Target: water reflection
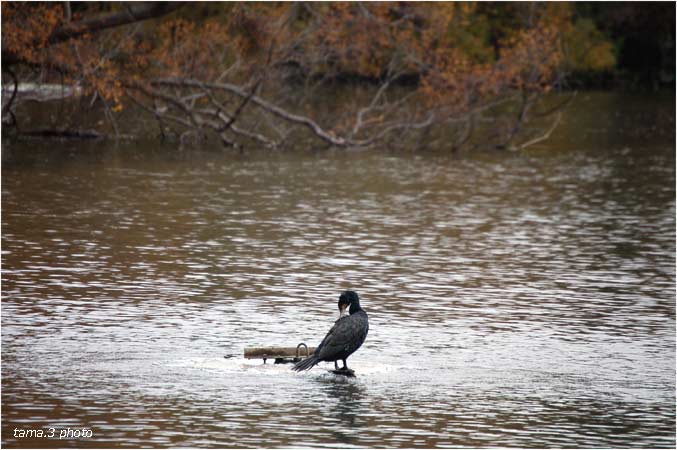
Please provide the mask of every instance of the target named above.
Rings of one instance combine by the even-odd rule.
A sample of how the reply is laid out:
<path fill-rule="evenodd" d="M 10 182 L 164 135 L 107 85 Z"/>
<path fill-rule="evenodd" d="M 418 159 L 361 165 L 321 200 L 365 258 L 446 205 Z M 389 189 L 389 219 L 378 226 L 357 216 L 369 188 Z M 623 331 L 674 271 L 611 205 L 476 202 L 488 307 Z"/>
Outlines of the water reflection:
<path fill-rule="evenodd" d="M 365 416 L 369 413 L 369 409 L 366 405 L 367 388 L 358 381 L 350 380 L 340 376 L 333 376 L 316 379 L 316 383 L 321 386 L 321 391 L 326 397 L 326 406 L 329 412 L 328 416 L 334 419 L 328 428 L 338 444 L 358 446 L 360 442 L 359 438 L 360 430 L 368 426 Z"/>
<path fill-rule="evenodd" d="M 208 152 L 186 155 L 140 154 L 140 149 L 81 151 L 81 156 L 54 161 L 58 148 L 41 154 L 35 148 L 3 163 L 2 268 L 2 442 L 7 447 L 64 447 L 64 441 L 13 438 L 14 427 L 91 427 L 94 439 L 66 443 L 75 447 L 194 446 L 198 447 L 361 446 L 419 447 L 496 446 L 541 447 L 673 447 L 675 442 L 675 215 L 674 140 L 606 142 L 589 141 L 578 150 L 555 139 L 547 154 L 474 156 L 353 154 L 231 156 Z M 350 359 L 358 379 L 344 380 L 318 368 L 296 375 L 289 368 L 240 359 L 244 346 L 317 344 L 336 317 L 336 295 L 349 287 L 359 291 L 372 325 L 366 345 Z"/>

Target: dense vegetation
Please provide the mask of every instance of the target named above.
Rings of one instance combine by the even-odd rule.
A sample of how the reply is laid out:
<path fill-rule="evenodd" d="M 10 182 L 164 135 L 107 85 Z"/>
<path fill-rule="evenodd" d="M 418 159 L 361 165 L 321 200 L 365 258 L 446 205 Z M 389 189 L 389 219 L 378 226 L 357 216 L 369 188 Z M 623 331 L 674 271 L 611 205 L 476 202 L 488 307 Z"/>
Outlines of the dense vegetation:
<path fill-rule="evenodd" d="M 482 2 L 429 3 L 386 2 L 382 3 L 194 3 L 2 2 L 3 124 L 18 129 L 22 121 L 21 96 L 14 91 L 20 83 L 59 84 L 77 88 L 83 99 L 78 108 L 99 108 L 108 120 L 99 127 L 105 132 L 124 133 L 123 119 L 132 109 L 143 111 L 157 122 L 159 135 L 187 142 L 216 136 L 226 146 L 256 145 L 277 148 L 309 140 L 335 147 L 368 147 L 379 143 L 434 146 L 452 150 L 482 146 L 519 149 L 547 138 L 556 126 L 568 101 L 543 102 L 549 92 L 588 85 L 628 85 L 657 87 L 674 84 L 674 3 L 504 3 Z M 60 114 L 57 119 L 63 127 L 71 127 L 76 115 Z"/>

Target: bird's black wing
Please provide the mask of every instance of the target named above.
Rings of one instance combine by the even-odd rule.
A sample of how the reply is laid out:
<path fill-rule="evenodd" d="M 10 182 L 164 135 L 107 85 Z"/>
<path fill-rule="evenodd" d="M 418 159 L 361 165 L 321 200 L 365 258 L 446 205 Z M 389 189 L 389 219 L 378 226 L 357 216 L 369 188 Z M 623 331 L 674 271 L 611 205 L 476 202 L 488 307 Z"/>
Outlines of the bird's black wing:
<path fill-rule="evenodd" d="M 366 314 L 358 314 L 345 317 L 336 322 L 315 352 L 315 355 L 322 360 L 334 360 L 339 355 L 346 354 L 350 354 L 359 348 L 365 340 L 368 329 L 368 323 Z"/>
<path fill-rule="evenodd" d="M 318 363 L 322 360 L 318 355 L 320 354 L 327 341 L 331 341 L 337 327 L 340 321 L 348 318 L 348 316 L 344 316 L 346 317 L 339 318 L 332 327 L 323 340 L 316 348 L 314 352 L 311 356 L 296 363 L 292 369 L 296 371 L 308 370 Z"/>
<path fill-rule="evenodd" d="M 325 345 L 327 341 L 332 339 L 332 337 L 336 331 L 337 327 L 338 327 L 340 322 L 344 320 L 349 318 L 349 316 L 345 316 L 336 320 L 335 324 L 332 327 L 322 341 L 316 348 L 314 355 L 319 355 L 322 349 Z"/>

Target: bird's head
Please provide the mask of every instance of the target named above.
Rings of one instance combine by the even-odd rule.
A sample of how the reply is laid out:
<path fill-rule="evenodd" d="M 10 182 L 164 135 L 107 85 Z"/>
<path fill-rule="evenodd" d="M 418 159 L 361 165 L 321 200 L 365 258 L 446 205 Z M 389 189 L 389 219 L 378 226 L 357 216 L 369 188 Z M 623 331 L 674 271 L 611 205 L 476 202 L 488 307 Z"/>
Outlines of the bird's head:
<path fill-rule="evenodd" d="M 353 291 L 345 291 L 340 294 L 338 305 L 341 318 L 346 314 L 346 310 L 348 307 L 351 314 L 356 311 L 360 309 L 359 297 L 357 293 Z"/>

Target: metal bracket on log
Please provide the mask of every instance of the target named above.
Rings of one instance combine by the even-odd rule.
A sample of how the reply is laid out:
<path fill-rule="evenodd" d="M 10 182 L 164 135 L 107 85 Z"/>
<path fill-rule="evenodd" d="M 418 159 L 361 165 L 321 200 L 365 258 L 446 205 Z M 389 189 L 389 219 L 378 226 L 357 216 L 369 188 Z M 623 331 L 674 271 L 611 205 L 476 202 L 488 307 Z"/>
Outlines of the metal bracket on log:
<path fill-rule="evenodd" d="M 244 357 L 247 359 L 263 359 L 265 365 L 267 359 L 275 359 L 275 364 L 290 363 L 294 363 L 306 358 L 315 352 L 315 347 L 308 347 L 305 343 L 301 343 L 294 347 L 246 347 L 244 350 Z M 304 347 L 304 351 L 302 352 L 300 347 Z"/>

